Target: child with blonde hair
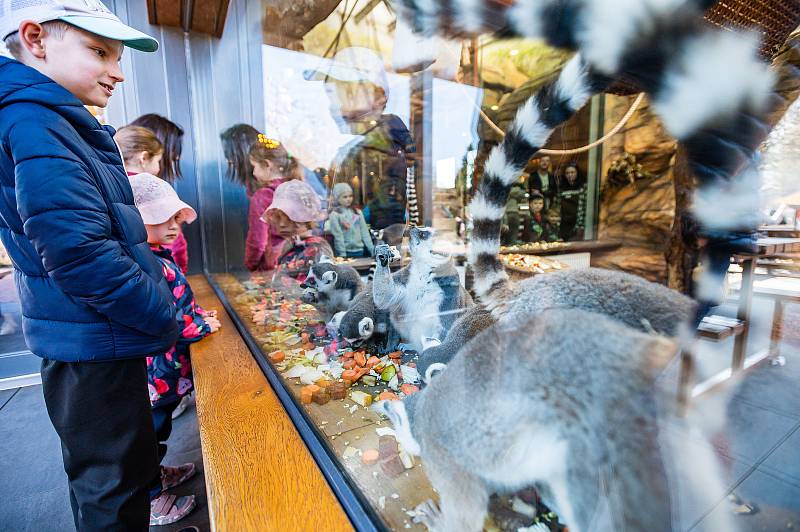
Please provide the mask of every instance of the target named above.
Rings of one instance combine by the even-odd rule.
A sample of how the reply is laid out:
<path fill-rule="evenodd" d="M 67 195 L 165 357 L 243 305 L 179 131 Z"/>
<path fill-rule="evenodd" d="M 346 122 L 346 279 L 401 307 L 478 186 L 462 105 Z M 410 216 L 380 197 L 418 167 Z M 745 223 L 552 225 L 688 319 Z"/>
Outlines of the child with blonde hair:
<path fill-rule="evenodd" d="M 275 268 L 279 256 L 285 242 L 284 238 L 268 223 L 261 219 L 263 213 L 270 207 L 277 187 L 288 180 L 301 178 L 300 169 L 297 160 L 291 157 L 283 145 L 277 140 L 258 134 L 257 140 L 249 150 L 249 161 L 253 168 L 252 176 L 248 178 L 247 188 L 254 191 L 251 196 L 248 214 L 248 229 L 245 245 L 245 267 L 251 271 L 263 271 Z"/>

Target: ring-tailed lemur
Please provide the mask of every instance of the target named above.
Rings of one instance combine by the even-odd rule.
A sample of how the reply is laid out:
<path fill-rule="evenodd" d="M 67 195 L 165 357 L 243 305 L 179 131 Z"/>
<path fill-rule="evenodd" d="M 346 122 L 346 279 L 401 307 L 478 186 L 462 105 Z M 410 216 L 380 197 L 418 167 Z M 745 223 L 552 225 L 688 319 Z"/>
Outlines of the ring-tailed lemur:
<path fill-rule="evenodd" d="M 496 321 L 491 317 L 491 312 L 477 304 L 469 309 L 453 323 L 444 340 L 441 344 L 426 348 L 420 355 L 417 364 L 417 370 L 423 377 L 425 382 L 429 382 L 437 369 L 443 369 L 456 354 L 467 342 L 492 325 Z"/>
<path fill-rule="evenodd" d="M 389 311 L 392 324 L 405 342 L 420 353 L 423 349 L 423 343 L 426 338 L 443 339 L 456 319 L 473 304 L 470 296 L 461 285 L 459 276 L 450 257 L 433 251 L 434 229 L 412 227 L 409 231 L 409 245 L 412 263 L 400 271 L 405 271 L 404 276 L 392 275 L 389 268 L 390 251 L 388 246 L 380 245 L 375 247 L 376 271 L 373 283 L 373 297 L 376 308 Z"/>
<path fill-rule="evenodd" d="M 304 282 L 300 285 L 303 290 L 302 301 L 310 304 L 319 310 L 327 323 L 338 312 L 347 310 L 354 297 L 365 287 L 358 272 L 352 267 L 345 264 L 339 265 L 329 262 L 320 262 L 312 265 Z"/>
<path fill-rule="evenodd" d="M 395 0 L 396 11 L 419 33 L 464 37 L 489 32 L 543 39 L 550 45 L 578 52 L 555 81 L 521 106 L 501 149 L 496 149 L 486 164 L 487 175 L 507 187 L 516 180 L 528 159 L 544 144 L 553 129 L 572 116 L 591 97 L 618 79 L 649 95 L 653 108 L 669 131 L 685 148 L 690 171 L 697 177 L 700 187 L 694 197 L 694 214 L 706 229 L 752 229 L 759 223 L 758 176 L 754 168 L 754 153 L 769 131 L 763 120 L 773 85 L 773 76 L 757 55 L 757 34 L 717 29 L 704 22 L 701 15 L 715 0 L 521 0 L 513 1 L 437 0 Z M 490 223 L 504 206 L 507 193 L 483 198 L 481 218 Z"/>
<path fill-rule="evenodd" d="M 422 507 L 421 520 L 433 531 L 482 531 L 489 497 L 494 492 L 507 492 L 536 485 L 544 501 L 573 532 L 664 532 L 673 530 L 674 489 L 686 490 L 690 500 L 723 490 L 712 451 L 697 456 L 678 439 L 679 448 L 665 447 L 658 419 L 666 412 L 662 388 L 656 388 L 656 378 L 676 353 L 676 345 L 662 337 L 641 333 L 605 316 L 578 309 L 554 309 L 544 314 L 491 326 L 461 349 L 445 370 L 419 392 L 400 401 L 382 401 L 375 408 L 392 420 L 398 440 L 405 450 L 421 456 L 428 477 L 439 496 L 439 509 L 429 503 Z M 677 473 L 683 481 L 671 483 Z M 726 525 L 714 530 L 734 530 Z"/>
<path fill-rule="evenodd" d="M 365 343 L 381 353 L 395 350 L 400 340 L 398 335 L 392 326 L 388 311 L 376 309 L 373 299 L 372 284 L 368 284 L 365 289 L 357 294 L 351 303 L 347 311 L 341 315 L 338 325 L 338 333 L 351 344 Z M 394 274 L 402 276 L 402 270 Z"/>

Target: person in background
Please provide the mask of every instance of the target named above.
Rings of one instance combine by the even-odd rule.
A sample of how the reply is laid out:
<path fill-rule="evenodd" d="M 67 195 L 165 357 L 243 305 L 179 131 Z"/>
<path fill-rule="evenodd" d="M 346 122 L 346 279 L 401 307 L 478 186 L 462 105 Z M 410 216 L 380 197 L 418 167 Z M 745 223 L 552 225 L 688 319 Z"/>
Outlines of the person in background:
<path fill-rule="evenodd" d="M 557 206 L 551 206 L 545 213 L 545 222 L 542 234 L 541 239 L 547 242 L 554 242 L 561 241 L 560 232 L 561 215 Z"/>
<path fill-rule="evenodd" d="M 556 198 L 558 194 L 558 185 L 556 180 L 551 171 L 551 161 L 549 156 L 544 155 L 538 160 L 537 170 L 530 175 L 528 182 L 528 190 L 529 196 L 535 191 L 540 193 L 544 197 L 545 203 L 545 210 L 549 209 Z"/>
<path fill-rule="evenodd" d="M 530 197 L 528 201 L 529 209 L 529 216 L 527 217 L 523 235 L 523 242 L 539 242 L 544 240 L 545 220 L 543 213 L 544 207 L 544 198 L 539 192 L 534 192 Z"/>
<path fill-rule="evenodd" d="M 305 181 L 292 180 L 281 184 L 276 188 L 272 203 L 263 215 L 263 219 L 269 223 L 281 237 L 286 240 L 277 265 L 287 276 L 300 282 L 304 281 L 311 265 L 319 261 L 322 256 L 333 257 L 333 252 L 326 240 L 322 236 L 313 235 L 312 231 L 324 217 L 319 197 Z"/>
<path fill-rule="evenodd" d="M 82 532 L 148 529 L 149 485 L 158 473 L 157 444 L 147 392 L 146 355 L 167 350 L 174 344 L 178 333 L 174 303 L 159 264 L 146 243 L 146 234 L 110 127 L 100 125 L 85 106 L 104 107 L 124 76 L 119 64 L 124 46 L 148 52 L 157 50 L 158 41 L 124 24 L 100 2 L 40 0 L 36 2 L 3 2 L 0 12 L 0 36 L 15 59 L 0 57 L 0 237 L 12 260 L 21 301 L 25 340 L 30 350 L 42 358 L 41 377 L 45 406 L 60 441 L 75 527 Z M 63 522 L 52 526 L 63 530 Z"/>
<path fill-rule="evenodd" d="M 152 130 L 163 146 L 165 152 L 162 158 L 160 172 L 154 174 L 161 178 L 174 187 L 175 183 L 182 178 L 180 166 L 180 161 L 182 150 L 183 129 L 179 126 L 166 118 L 156 114 L 145 114 L 133 121 L 130 125 L 143 127 Z M 168 246 L 172 253 L 174 259 L 184 274 L 188 272 L 188 246 L 182 230 L 172 245 Z"/>
<path fill-rule="evenodd" d="M 220 135 L 224 156 L 227 162 L 227 168 L 226 177 L 230 180 L 241 185 L 245 188 L 247 196 L 251 197 L 259 187 L 253 179 L 253 168 L 249 154 L 250 150 L 258 141 L 260 132 L 251 125 L 241 123 L 224 130 Z"/>
<path fill-rule="evenodd" d="M 151 130 L 137 126 L 128 126 L 118 129 L 114 138 L 118 145 L 124 161 L 128 176 L 145 173 L 157 176 L 159 172 L 164 151 L 162 144 Z"/>
<path fill-rule="evenodd" d="M 246 238 L 244 260 L 246 268 L 251 271 L 262 271 L 274 269 L 285 242 L 284 238 L 272 227 L 260 218 L 272 203 L 276 188 L 286 180 L 301 178 L 301 171 L 296 159 L 292 158 L 280 142 L 259 134 L 256 141 L 249 150 L 249 163 L 253 168 L 252 176 L 247 182 L 247 188 L 254 191 L 250 198 L 248 214 L 248 230 Z"/>
<path fill-rule="evenodd" d="M 373 257 L 374 245 L 367 224 L 361 211 L 352 207 L 353 199 L 353 191 L 348 183 L 337 183 L 333 188 L 332 194 L 334 206 L 329 215 L 326 228 L 334 236 L 334 249 L 338 257 Z"/>
<path fill-rule="evenodd" d="M 581 239 L 584 227 L 586 196 L 586 185 L 579 173 L 577 164 L 571 163 L 565 167 L 563 176 L 559 185 L 559 198 L 561 218 L 560 231 L 560 238 L 565 241 Z"/>
<path fill-rule="evenodd" d="M 175 318 L 181 332 L 176 343 L 165 352 L 155 353 L 147 358 L 148 387 L 152 409 L 152 417 L 158 441 L 158 459 L 162 462 L 167 451 L 167 442 L 172 430 L 172 413 L 183 397 L 193 389 L 193 384 L 189 345 L 218 330 L 220 326 L 215 311 L 205 311 L 195 302 L 191 288 L 186 278 L 172 259 L 171 252 L 164 246 L 171 244 L 178 235 L 181 223 L 192 223 L 197 216 L 193 208 L 181 201 L 171 186 L 164 181 L 148 173 L 140 173 L 130 177 L 135 203 L 141 214 L 147 233 L 147 242 L 158 259 L 174 300 L 176 312 Z M 166 492 L 194 476 L 196 469 L 192 462 L 175 467 L 161 465 L 159 474 L 152 480 L 150 526 L 171 524 L 188 515 L 195 506 L 195 496 L 177 496 Z"/>
<path fill-rule="evenodd" d="M 526 193 L 523 186 L 516 183 L 511 188 L 509 192 L 509 198 L 506 205 L 506 211 L 503 217 L 503 221 L 501 229 L 501 241 L 503 245 L 508 246 L 517 245 L 521 243 L 520 236 L 520 228 L 526 224 L 526 214 L 520 211 L 520 204 L 524 204 L 526 197 Z"/>

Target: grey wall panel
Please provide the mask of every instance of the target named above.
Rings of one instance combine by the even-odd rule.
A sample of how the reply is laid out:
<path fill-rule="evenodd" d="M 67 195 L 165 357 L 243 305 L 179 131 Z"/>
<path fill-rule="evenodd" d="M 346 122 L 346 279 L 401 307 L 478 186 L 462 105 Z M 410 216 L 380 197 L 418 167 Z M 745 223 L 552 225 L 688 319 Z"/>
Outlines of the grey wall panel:
<path fill-rule="evenodd" d="M 261 1 L 232 0 L 221 40 L 200 34 L 185 35 L 180 29 L 148 25 L 146 3 L 139 0 L 105 0 L 107 5 L 126 23 L 158 38 L 161 46 L 156 53 L 148 54 L 127 50 L 122 61 L 126 81 L 112 100 L 107 113 L 110 123 L 116 127 L 126 124 L 142 114 L 152 112 L 164 115 L 185 129 L 181 167 L 185 178 L 175 185 L 179 195 L 198 210 L 199 220 L 184 229 L 190 249 L 190 271 L 197 272 L 204 266 L 213 272 L 241 269 L 247 224 L 248 200 L 242 188 L 223 177 L 228 164 L 224 160 L 218 133 L 234 124 L 244 122 L 263 130 L 264 105 L 263 100 L 261 58 Z"/>

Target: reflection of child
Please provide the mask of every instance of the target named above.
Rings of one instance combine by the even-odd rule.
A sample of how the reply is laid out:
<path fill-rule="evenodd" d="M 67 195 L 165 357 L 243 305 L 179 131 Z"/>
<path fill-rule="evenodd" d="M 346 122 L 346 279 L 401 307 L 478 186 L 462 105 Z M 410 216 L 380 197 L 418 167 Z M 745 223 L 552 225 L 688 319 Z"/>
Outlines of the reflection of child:
<path fill-rule="evenodd" d="M 528 201 L 529 209 L 529 216 L 525 224 L 525 230 L 523 236 L 524 242 L 538 242 L 544 240 L 545 220 L 543 213 L 544 205 L 544 197 L 540 192 L 533 191 Z"/>
<path fill-rule="evenodd" d="M 520 225 L 526 225 L 519 207 L 525 200 L 526 193 L 523 187 L 515 184 L 511 188 L 506 206 L 506 211 L 503 220 L 501 230 L 501 240 L 503 245 L 516 245 L 521 243 L 520 236 Z"/>
<path fill-rule="evenodd" d="M 299 167 L 296 159 L 290 157 L 287 151 L 279 141 L 267 138 L 259 133 L 257 142 L 249 149 L 249 163 L 253 166 L 252 185 L 248 183 L 248 189 L 254 191 L 250 199 L 248 218 L 248 231 L 245 244 L 245 255 L 244 260 L 246 268 L 251 271 L 269 270 L 274 268 L 285 241 L 270 225 L 262 220 L 261 215 L 271 206 L 276 188 L 288 178 L 292 179 L 298 177 Z"/>
<path fill-rule="evenodd" d="M 556 207 L 550 207 L 545 214 L 545 222 L 542 235 L 542 239 L 548 242 L 554 242 L 562 240 L 559 233 L 560 229 L 561 217 L 560 210 Z"/>
<path fill-rule="evenodd" d="M 302 181 L 293 180 L 284 183 L 276 188 L 271 205 L 262 216 L 286 242 L 276 264 L 284 268 L 286 274 L 300 281 L 304 281 L 310 267 L 314 263 L 323 255 L 332 256 L 333 252 L 325 239 L 311 234 L 312 230 L 324 216 L 321 210 L 321 202 L 318 196 L 308 184 Z"/>
<path fill-rule="evenodd" d="M 146 228 L 148 243 L 159 261 L 173 298 L 180 332 L 177 342 L 166 352 L 147 357 L 147 373 L 153 421 L 159 445 L 159 459 L 163 460 L 167 450 L 166 444 L 172 429 L 172 413 L 178 405 L 182 397 L 193 389 L 189 345 L 218 330 L 220 324 L 214 311 L 207 312 L 195 303 L 191 288 L 182 272 L 172 259 L 170 251 L 162 246 L 172 244 L 179 234 L 180 223 L 193 223 L 197 215 L 193 208 L 181 201 L 168 183 L 150 174 L 141 173 L 130 177 L 135 203 L 140 212 Z M 195 467 L 192 462 L 177 467 L 161 466 L 160 478 L 154 479 L 151 489 L 151 497 L 155 497 L 161 491 L 176 486 L 195 474 Z M 151 516 L 151 524 L 156 516 Z"/>
<path fill-rule="evenodd" d="M 357 257 L 372 256 L 374 247 L 367 224 L 361 211 L 351 207 L 353 200 L 353 191 L 348 183 L 337 183 L 332 190 L 334 206 L 330 214 L 326 227 L 334 237 L 334 247 L 337 256 L 350 257 Z"/>

